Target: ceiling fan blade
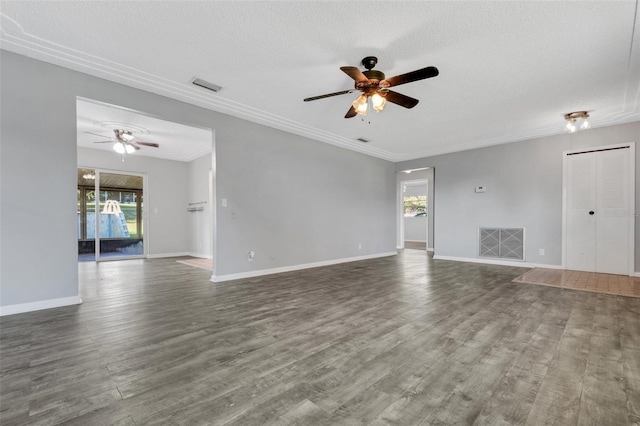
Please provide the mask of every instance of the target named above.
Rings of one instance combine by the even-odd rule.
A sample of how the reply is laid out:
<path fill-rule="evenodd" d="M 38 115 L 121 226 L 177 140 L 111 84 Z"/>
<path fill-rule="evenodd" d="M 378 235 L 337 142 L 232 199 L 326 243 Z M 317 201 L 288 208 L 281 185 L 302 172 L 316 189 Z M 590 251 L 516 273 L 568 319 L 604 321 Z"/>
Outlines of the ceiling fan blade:
<path fill-rule="evenodd" d="M 412 108 L 418 104 L 419 100 L 410 97 L 393 91 L 388 90 L 384 95 L 387 101 L 397 104 L 406 108 Z"/>
<path fill-rule="evenodd" d="M 136 141 L 135 144 L 145 146 L 158 148 L 159 146 L 159 144 L 157 143 L 146 142 L 140 141 Z"/>
<path fill-rule="evenodd" d="M 329 97 L 351 93 L 356 89 L 349 89 L 351 90 L 346 90 L 338 92 L 331 93 L 317 96 L 306 98 L 303 101 L 305 102 L 312 101 Z"/>
<path fill-rule="evenodd" d="M 396 76 L 395 76 L 385 80 L 389 84 L 387 87 L 397 86 L 399 85 L 437 76 L 439 73 L 438 68 L 430 66 L 425 68 Z"/>
<path fill-rule="evenodd" d="M 87 132 L 85 131 L 84 133 L 93 135 L 98 136 L 102 138 L 109 138 L 110 136 L 106 135 L 108 136 L 98 134 L 91 132 Z"/>
<path fill-rule="evenodd" d="M 92 143 L 116 143 L 112 140 L 106 140 L 102 141 L 98 141 Z"/>
<path fill-rule="evenodd" d="M 352 105 L 351 107 L 348 111 L 345 116 L 345 118 L 351 118 L 356 116 L 357 114 L 357 113 L 354 107 Z"/>
<path fill-rule="evenodd" d="M 126 144 L 132 147 L 136 150 L 140 150 L 142 148 L 136 144 L 138 143 L 128 142 Z"/>
<path fill-rule="evenodd" d="M 354 80 L 357 82 L 368 82 L 369 80 L 358 68 L 350 66 L 344 66 L 339 68 L 348 75 Z"/>

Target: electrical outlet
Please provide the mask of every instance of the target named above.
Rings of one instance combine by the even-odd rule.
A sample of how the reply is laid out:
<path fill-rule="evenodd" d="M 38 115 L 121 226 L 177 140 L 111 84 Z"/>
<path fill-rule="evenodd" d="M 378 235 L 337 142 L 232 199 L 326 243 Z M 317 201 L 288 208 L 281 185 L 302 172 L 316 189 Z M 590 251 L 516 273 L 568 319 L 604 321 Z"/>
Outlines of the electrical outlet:
<path fill-rule="evenodd" d="M 255 253 L 252 249 L 252 251 L 249 251 L 248 256 L 248 261 L 253 261 L 255 257 Z"/>
<path fill-rule="evenodd" d="M 545 254 L 545 249 L 539 249 L 539 254 L 540 256 L 544 256 Z"/>

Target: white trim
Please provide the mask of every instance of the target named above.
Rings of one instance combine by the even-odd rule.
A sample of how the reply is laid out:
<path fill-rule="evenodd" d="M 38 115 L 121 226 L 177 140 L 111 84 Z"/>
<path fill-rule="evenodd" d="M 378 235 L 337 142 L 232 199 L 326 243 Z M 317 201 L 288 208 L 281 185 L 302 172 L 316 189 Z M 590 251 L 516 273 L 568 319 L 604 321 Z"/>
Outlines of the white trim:
<path fill-rule="evenodd" d="M 427 248 L 427 251 L 430 252 L 434 252 L 434 248 L 432 246 L 431 248 Z"/>
<path fill-rule="evenodd" d="M 396 153 L 384 150 L 371 144 L 363 144 L 346 137 L 279 116 L 270 112 L 206 93 L 202 89 L 166 78 L 128 65 L 56 43 L 26 31 L 18 22 L 6 15 L 0 14 L 2 49 L 79 72 L 181 101 L 257 123 L 376 157 L 395 162 L 417 159 L 501 144 L 522 141 L 559 134 L 559 126 L 553 125 L 528 131 L 523 131 L 516 127 L 516 132 L 502 135 L 492 138 L 452 145 L 445 144 L 438 148 L 429 148 L 419 152 L 409 153 Z M 634 108 L 635 102 L 628 101 L 623 107 L 590 124 L 592 128 L 637 121 L 639 114 Z M 637 97 L 639 79 L 631 79 L 635 72 L 629 72 L 626 81 L 625 98 L 629 100 Z"/>
<path fill-rule="evenodd" d="M 71 296 L 73 297 L 68 297 L 44 300 L 40 301 L 18 304 L 4 306 L 0 306 L 0 316 L 4 316 L 53 308 L 81 304 L 83 300 L 78 296 Z"/>
<path fill-rule="evenodd" d="M 405 171 L 396 171 L 397 188 L 396 189 L 397 215 L 396 232 L 400 233 L 396 236 L 397 249 L 401 250 L 405 248 L 405 231 L 404 200 L 403 189 L 404 185 L 412 185 L 419 186 L 424 185 L 427 205 L 427 213 L 429 210 L 429 177 L 409 179 L 402 179 L 398 180 L 399 173 L 403 173 Z M 427 215 L 427 220 L 425 220 L 425 240 L 408 240 L 406 241 L 427 242 L 429 238 L 429 231 L 430 215 Z M 426 167 L 419 169 L 414 169 L 414 171 L 419 171 L 431 169 L 433 167 Z"/>
<path fill-rule="evenodd" d="M 464 262 L 508 266 L 520 267 L 535 268 L 558 269 L 564 269 L 561 265 L 543 264 L 539 264 L 520 261 L 509 261 L 488 259 L 470 258 L 438 255 L 434 255 L 433 260 L 443 260 Z"/>
<path fill-rule="evenodd" d="M 152 254 L 148 254 L 147 257 L 149 259 L 163 258 L 178 257 L 190 256 L 190 252 L 179 252 L 175 253 L 168 253 Z"/>
<path fill-rule="evenodd" d="M 640 277 L 640 272 L 634 272 L 633 276 L 636 277 Z"/>
<path fill-rule="evenodd" d="M 425 243 L 426 243 L 426 240 L 405 240 L 405 243 L 408 242 Z"/>
<path fill-rule="evenodd" d="M 635 211 L 636 202 L 635 201 L 635 190 L 636 172 L 635 167 L 636 161 L 635 148 L 635 142 L 622 143 L 592 147 L 587 147 L 563 151 L 563 161 L 562 202 L 562 268 L 566 269 L 566 234 L 567 232 L 566 228 L 567 187 L 567 160 L 568 154 L 604 150 L 629 146 L 629 155 L 630 159 L 629 170 L 630 175 L 629 196 L 629 211 Z M 633 276 L 635 268 L 635 242 L 634 238 L 635 232 L 635 215 L 629 214 L 629 228 L 631 231 L 629 234 L 629 259 L 628 270 L 629 276 Z"/>
<path fill-rule="evenodd" d="M 216 283 L 220 282 L 254 277 L 281 273 L 332 265 L 357 261 L 392 256 L 397 255 L 397 252 L 386 252 L 383 253 L 330 260 L 282 267 L 259 270 L 245 272 L 218 276 L 212 274 L 211 281 Z"/>

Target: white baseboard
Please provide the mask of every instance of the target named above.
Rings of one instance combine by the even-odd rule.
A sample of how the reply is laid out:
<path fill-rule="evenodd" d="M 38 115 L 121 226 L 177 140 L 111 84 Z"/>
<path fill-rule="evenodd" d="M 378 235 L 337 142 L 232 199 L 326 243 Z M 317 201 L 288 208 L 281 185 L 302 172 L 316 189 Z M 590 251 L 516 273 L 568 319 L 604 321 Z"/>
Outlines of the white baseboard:
<path fill-rule="evenodd" d="M 634 272 L 633 276 L 638 277 L 640 277 L 640 272 Z"/>
<path fill-rule="evenodd" d="M 517 261 L 508 261 L 489 259 L 470 258 L 436 255 L 433 256 L 434 260 L 444 260 L 464 262 L 487 264 L 506 266 L 510 266 L 530 268 L 562 269 L 564 269 L 561 265 L 541 264 L 532 263 Z"/>
<path fill-rule="evenodd" d="M 74 296 L 72 297 L 58 298 L 26 303 L 2 306 L 0 306 L 0 316 L 10 315 L 28 312 L 60 307 L 72 305 L 81 304 L 83 300 L 78 296 Z"/>
<path fill-rule="evenodd" d="M 405 240 L 405 242 L 411 242 L 422 243 L 426 243 L 426 240 Z"/>
<path fill-rule="evenodd" d="M 397 255 L 397 252 L 387 252 L 377 254 L 360 256 L 317 262 L 267 269 L 244 272 L 243 273 L 229 274 L 218 276 L 212 275 L 211 280 L 213 282 L 220 282 L 248 278 L 294 271 L 318 267 L 363 260 Z"/>
<path fill-rule="evenodd" d="M 397 246 L 396 248 L 397 250 L 401 250 L 404 249 L 404 246 Z"/>
<path fill-rule="evenodd" d="M 190 252 L 186 255 L 193 257 L 201 258 L 206 259 L 213 259 L 213 256 L 211 255 L 200 253 Z"/>
<path fill-rule="evenodd" d="M 148 253 L 147 258 L 152 259 L 158 258 L 179 257 L 190 256 L 190 252 L 178 252 L 176 253 L 169 253 L 153 254 L 149 254 Z"/>

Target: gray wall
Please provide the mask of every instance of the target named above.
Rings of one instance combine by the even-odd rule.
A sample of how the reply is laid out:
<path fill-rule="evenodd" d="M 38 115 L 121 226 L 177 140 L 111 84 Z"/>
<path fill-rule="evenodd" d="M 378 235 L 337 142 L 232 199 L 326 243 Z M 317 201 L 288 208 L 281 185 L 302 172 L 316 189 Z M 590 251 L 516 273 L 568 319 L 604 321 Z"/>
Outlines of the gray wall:
<path fill-rule="evenodd" d="M 393 163 L 304 139 L 294 135 L 238 121 L 231 126 L 216 130 L 218 184 L 217 189 L 218 214 L 216 255 L 217 267 L 216 275 L 221 275 L 395 251 L 395 188 Z M 247 258 L 250 250 L 256 251 L 255 261 L 248 262 Z M 220 207 L 222 199 L 228 199 L 228 208 Z M 222 185 L 223 176 L 227 183 Z"/>
<path fill-rule="evenodd" d="M 209 176 L 212 169 L 212 156 L 209 154 L 192 161 L 188 165 L 188 203 L 207 203 L 194 205 L 191 207 L 202 208 L 203 210 L 188 213 L 188 220 L 190 240 L 189 243 L 189 251 L 192 256 L 203 257 L 212 257 L 212 200 L 210 200 L 210 187 Z"/>
<path fill-rule="evenodd" d="M 218 275 L 239 273 L 253 270 L 395 251 L 394 167 L 392 163 L 345 150 L 136 89 L 0 50 L 1 157 L 0 179 L 2 183 L 0 215 L 2 266 L 0 273 L 0 297 L 2 306 L 78 295 L 76 252 L 76 97 L 79 96 L 144 112 L 163 119 L 216 130 L 216 164 L 215 189 L 218 195 L 216 209 L 217 233 L 214 262 Z M 256 250 L 256 261 L 247 262 L 248 250 Z M 218 201 L 223 197 L 228 199 L 229 208 L 221 208 Z"/>
<path fill-rule="evenodd" d="M 154 158 L 137 155 L 129 155 L 123 163 L 120 155 L 116 155 L 111 151 L 82 148 L 77 148 L 77 155 L 78 167 L 102 168 L 117 171 L 143 173 L 147 175 L 147 191 L 144 195 L 144 207 L 145 213 L 144 236 L 149 256 L 160 256 L 174 254 L 184 254 L 189 252 L 189 234 L 187 206 L 187 192 L 188 182 L 187 178 L 188 168 L 188 163 Z"/>
<path fill-rule="evenodd" d="M 620 125 L 593 129 L 572 134 L 565 134 L 397 163 L 396 171 L 422 167 L 434 167 L 437 178 L 435 185 L 435 255 L 471 258 L 476 258 L 476 227 L 480 225 L 509 227 L 526 226 L 526 262 L 560 266 L 562 254 L 562 151 L 627 142 L 640 142 L 640 122 Z M 640 272 L 640 218 L 636 217 L 635 254 L 635 270 Z M 636 211 L 640 210 L 640 150 L 636 148 Z M 487 186 L 487 193 L 474 193 L 475 186 Z M 545 248 L 545 257 L 538 254 L 539 248 Z M 561 119 L 557 125 L 562 126 Z"/>

